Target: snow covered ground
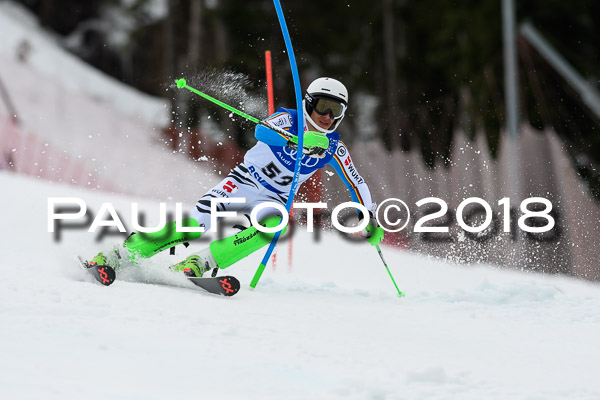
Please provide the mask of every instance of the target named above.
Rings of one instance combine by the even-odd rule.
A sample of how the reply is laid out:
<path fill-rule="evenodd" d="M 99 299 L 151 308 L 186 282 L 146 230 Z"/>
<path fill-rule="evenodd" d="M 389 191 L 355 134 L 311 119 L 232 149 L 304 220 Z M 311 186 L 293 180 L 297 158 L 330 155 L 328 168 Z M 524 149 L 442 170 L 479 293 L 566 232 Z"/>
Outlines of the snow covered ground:
<path fill-rule="evenodd" d="M 600 381 L 597 376 L 600 353 L 600 286 L 563 277 L 528 274 L 482 266 L 454 266 L 389 248 L 383 249 L 396 280 L 407 296 L 400 300 L 375 251 L 367 244 L 350 244 L 333 234 L 325 234 L 318 244 L 307 234 L 296 234 L 293 271 L 289 270 L 281 247 L 277 272 L 268 267 L 256 291 L 249 291 L 248 284 L 264 252 L 250 257 L 228 270 L 242 281 L 242 290 L 231 299 L 206 294 L 164 268 L 203 244 L 196 245 L 174 257 L 160 254 L 142 269 L 125 271 L 111 287 L 100 287 L 75 265 L 70 255 L 77 253 L 88 256 L 117 237 L 96 245 L 93 234 L 74 230 L 63 232 L 63 240 L 56 244 L 47 229 L 47 197 L 52 196 L 81 196 L 96 212 L 102 202 L 112 201 L 126 217 L 131 203 L 137 199 L 104 195 L 74 187 L 46 183 L 0 171 L 2 194 L 0 309 L 0 399 L 213 399 L 218 398 L 273 399 L 600 399 Z M 159 207 L 146 201 L 141 203 L 150 214 Z"/>

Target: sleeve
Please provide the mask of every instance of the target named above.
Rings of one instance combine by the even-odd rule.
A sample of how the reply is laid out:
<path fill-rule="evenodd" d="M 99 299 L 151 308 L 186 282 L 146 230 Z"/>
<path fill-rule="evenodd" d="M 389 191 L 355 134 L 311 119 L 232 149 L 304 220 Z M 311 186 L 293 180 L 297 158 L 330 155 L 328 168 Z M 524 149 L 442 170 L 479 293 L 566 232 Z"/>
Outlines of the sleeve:
<path fill-rule="evenodd" d="M 339 141 L 337 148 L 329 164 L 333 167 L 342 181 L 348 189 L 354 202 L 359 203 L 366 207 L 370 211 L 374 212 L 376 207 L 376 203 L 373 203 L 370 191 L 364 179 L 361 177 L 353 163 L 347 148 L 343 142 Z"/>
<path fill-rule="evenodd" d="M 257 125 L 255 129 L 255 136 L 257 140 L 272 146 L 285 146 L 289 140 L 286 137 L 275 131 L 261 125 Z M 285 130 L 289 130 L 292 125 L 293 120 L 290 114 L 286 112 L 278 112 L 263 121 L 272 126 Z"/>

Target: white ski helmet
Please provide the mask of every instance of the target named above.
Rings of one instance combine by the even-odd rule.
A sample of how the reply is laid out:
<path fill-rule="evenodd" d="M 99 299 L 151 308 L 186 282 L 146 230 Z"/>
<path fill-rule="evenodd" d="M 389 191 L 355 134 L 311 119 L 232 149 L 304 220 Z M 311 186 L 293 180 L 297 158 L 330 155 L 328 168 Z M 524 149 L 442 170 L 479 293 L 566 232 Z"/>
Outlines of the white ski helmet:
<path fill-rule="evenodd" d="M 332 78 L 322 77 L 315 80 L 308 86 L 303 103 L 303 112 L 305 117 L 315 128 L 324 133 L 334 132 L 344 117 L 348 102 L 348 93 L 346 87 L 340 82 Z M 334 122 L 329 129 L 321 128 L 318 124 L 314 122 L 310 116 L 313 111 L 323 115 L 329 113 L 333 116 Z"/>

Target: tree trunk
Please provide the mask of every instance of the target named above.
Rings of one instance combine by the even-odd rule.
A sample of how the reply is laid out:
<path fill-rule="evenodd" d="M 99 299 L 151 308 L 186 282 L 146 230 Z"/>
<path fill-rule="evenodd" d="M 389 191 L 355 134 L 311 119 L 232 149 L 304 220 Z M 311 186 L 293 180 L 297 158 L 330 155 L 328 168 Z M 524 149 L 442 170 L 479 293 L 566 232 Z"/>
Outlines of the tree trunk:
<path fill-rule="evenodd" d="M 202 14 L 203 11 L 202 6 L 202 1 L 192 1 L 190 7 L 189 35 L 188 62 L 190 68 L 201 68 L 202 41 L 203 37 Z"/>
<path fill-rule="evenodd" d="M 399 120 L 398 116 L 399 112 L 397 99 L 396 62 L 393 13 L 392 0 L 384 0 L 382 9 L 383 15 L 383 26 L 384 66 L 385 84 L 386 120 L 385 135 L 391 149 L 398 147 L 399 141 Z"/>

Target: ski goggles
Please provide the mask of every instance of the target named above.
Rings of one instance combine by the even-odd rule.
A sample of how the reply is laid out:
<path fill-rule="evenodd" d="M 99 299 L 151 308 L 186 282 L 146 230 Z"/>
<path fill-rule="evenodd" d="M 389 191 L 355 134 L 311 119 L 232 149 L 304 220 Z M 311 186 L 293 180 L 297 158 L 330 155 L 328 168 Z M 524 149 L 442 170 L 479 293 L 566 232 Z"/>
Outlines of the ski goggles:
<path fill-rule="evenodd" d="M 334 100 L 330 98 L 318 97 L 314 96 L 314 104 L 313 108 L 317 113 L 321 115 L 325 115 L 329 113 L 333 119 L 339 119 L 343 117 L 345 113 L 346 109 L 346 105 L 338 101 Z"/>

